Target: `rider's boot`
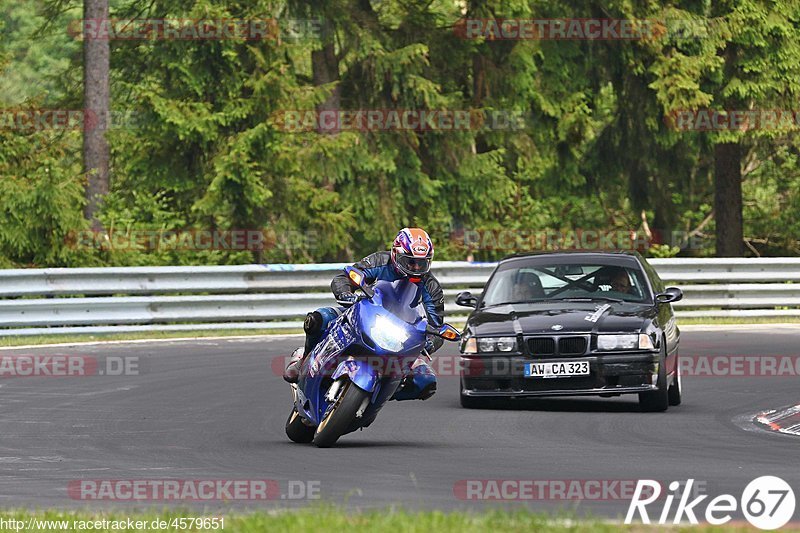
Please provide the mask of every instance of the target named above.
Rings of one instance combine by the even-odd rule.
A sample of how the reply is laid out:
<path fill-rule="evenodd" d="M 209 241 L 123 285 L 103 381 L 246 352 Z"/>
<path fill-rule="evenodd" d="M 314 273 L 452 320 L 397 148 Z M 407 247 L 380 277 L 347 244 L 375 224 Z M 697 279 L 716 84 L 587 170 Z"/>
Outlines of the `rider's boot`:
<path fill-rule="evenodd" d="M 303 347 L 298 347 L 292 354 L 286 367 L 283 374 L 283 379 L 289 383 L 298 383 L 300 367 L 305 354 Z"/>
<path fill-rule="evenodd" d="M 414 362 L 411 368 L 411 372 L 403 378 L 400 385 L 394 394 L 391 399 L 400 401 L 416 399 L 421 400 L 426 400 L 435 394 L 437 386 L 437 382 L 435 374 L 429 364 L 431 358 L 427 354 L 423 354 Z"/>
<path fill-rule="evenodd" d="M 304 346 L 295 350 L 291 356 L 283 375 L 284 380 L 290 383 L 297 383 L 299 376 L 301 366 L 304 359 L 312 350 L 319 338 L 319 335 L 323 325 L 323 319 L 322 314 L 318 311 L 308 313 L 304 321 L 304 329 L 306 337 Z"/>

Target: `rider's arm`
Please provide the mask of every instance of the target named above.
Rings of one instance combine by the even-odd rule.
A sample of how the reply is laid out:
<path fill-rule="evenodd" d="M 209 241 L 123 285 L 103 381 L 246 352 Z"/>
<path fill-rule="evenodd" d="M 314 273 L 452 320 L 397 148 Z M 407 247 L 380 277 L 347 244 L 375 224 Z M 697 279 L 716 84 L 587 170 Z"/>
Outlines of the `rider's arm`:
<path fill-rule="evenodd" d="M 424 308 L 425 308 L 429 324 L 438 328 L 444 323 L 444 296 L 441 286 L 438 281 L 432 274 L 428 274 L 425 278 L 421 297 Z M 430 339 L 433 343 L 433 347 L 430 353 L 433 353 L 441 347 L 444 341 L 439 336 L 430 336 Z"/>
<path fill-rule="evenodd" d="M 376 252 L 367 256 L 360 261 L 356 262 L 353 266 L 364 272 L 367 283 L 371 283 L 378 277 L 378 271 L 381 267 L 380 252 Z M 337 301 L 343 294 L 352 293 L 355 288 L 348 276 L 342 271 L 334 277 L 331 283 L 331 289 Z"/>

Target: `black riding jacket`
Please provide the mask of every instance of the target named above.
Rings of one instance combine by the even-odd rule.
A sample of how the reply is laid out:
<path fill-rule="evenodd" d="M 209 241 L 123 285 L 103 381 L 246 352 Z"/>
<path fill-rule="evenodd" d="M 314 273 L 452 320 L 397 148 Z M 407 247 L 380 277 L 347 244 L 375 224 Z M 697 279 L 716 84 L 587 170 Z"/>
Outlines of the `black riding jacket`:
<path fill-rule="evenodd" d="M 438 328 L 444 323 L 444 296 L 441 286 L 436 278 L 430 272 L 420 277 L 421 301 L 425 309 L 429 324 Z M 405 278 L 390 263 L 391 254 L 387 251 L 372 253 L 352 266 L 364 271 L 368 284 L 377 280 L 392 281 Z M 352 293 L 354 288 L 348 276 L 343 272 L 333 278 L 331 285 L 332 292 L 338 300 L 342 294 Z M 434 346 L 432 352 L 440 348 L 444 341 L 439 337 L 431 336 Z"/>

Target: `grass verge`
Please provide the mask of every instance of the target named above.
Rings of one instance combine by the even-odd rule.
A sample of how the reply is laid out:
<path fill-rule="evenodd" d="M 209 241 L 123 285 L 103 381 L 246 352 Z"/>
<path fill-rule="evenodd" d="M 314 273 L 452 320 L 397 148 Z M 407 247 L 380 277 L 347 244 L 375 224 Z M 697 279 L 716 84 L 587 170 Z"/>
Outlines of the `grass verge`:
<path fill-rule="evenodd" d="M 800 317 L 786 316 L 788 317 L 721 317 L 711 318 L 689 317 L 677 319 L 679 325 L 741 325 L 764 324 L 793 324 L 800 323 Z"/>
<path fill-rule="evenodd" d="M 201 338 L 208 337 L 241 336 L 303 334 L 302 328 L 295 329 L 236 329 L 192 331 L 158 331 L 136 332 L 103 334 L 99 335 L 91 334 L 37 335 L 0 337 L 0 346 L 13 346 L 104 341 L 140 340 L 145 339 Z"/>
<path fill-rule="evenodd" d="M 482 512 L 446 512 L 437 511 L 415 512 L 392 510 L 379 510 L 363 512 L 346 512 L 333 506 L 293 511 L 286 511 L 231 514 L 224 516 L 224 523 L 217 522 L 216 528 L 208 521 L 203 528 L 195 522 L 189 524 L 188 517 L 202 517 L 201 513 L 190 511 L 106 513 L 48 511 L 31 513 L 21 511 L 0 513 L 0 532 L 45 531 L 84 532 L 88 530 L 121 532 L 126 531 L 223 531 L 227 533 L 276 532 L 364 532 L 387 531 L 428 533 L 434 530 L 438 533 L 460 532 L 509 532 L 532 531 L 547 533 L 554 532 L 591 532 L 610 533 L 620 531 L 634 532 L 651 531 L 665 532 L 672 531 L 753 531 L 744 525 L 730 525 L 719 527 L 701 526 L 697 527 L 625 525 L 608 521 L 551 516 L 526 510 L 493 510 Z"/>

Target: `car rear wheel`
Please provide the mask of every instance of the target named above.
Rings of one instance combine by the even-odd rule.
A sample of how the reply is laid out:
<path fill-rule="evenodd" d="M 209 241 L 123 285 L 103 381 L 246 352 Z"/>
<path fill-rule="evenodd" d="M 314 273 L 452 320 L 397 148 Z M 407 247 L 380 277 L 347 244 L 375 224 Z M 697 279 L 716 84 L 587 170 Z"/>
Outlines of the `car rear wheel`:
<path fill-rule="evenodd" d="M 667 384 L 666 371 L 665 350 L 666 344 L 662 340 L 662 349 L 659 355 L 657 381 L 656 380 L 657 390 L 639 393 L 639 403 L 640 407 L 643 412 L 662 412 L 667 410 L 669 405 L 669 394 Z"/>

